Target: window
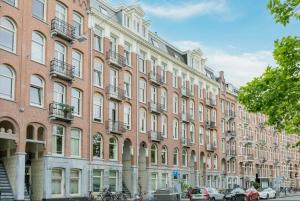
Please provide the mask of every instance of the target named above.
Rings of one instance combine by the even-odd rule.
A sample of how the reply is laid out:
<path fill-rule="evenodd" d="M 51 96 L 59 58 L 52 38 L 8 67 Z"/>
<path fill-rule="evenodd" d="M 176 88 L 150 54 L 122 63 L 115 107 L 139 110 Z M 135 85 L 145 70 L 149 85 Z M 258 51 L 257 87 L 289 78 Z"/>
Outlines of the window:
<path fill-rule="evenodd" d="M 118 172 L 114 170 L 110 170 L 109 173 L 109 187 L 112 193 L 113 192 L 117 192 L 118 188 L 117 189 L 118 185 L 117 187 L 118 183 Z"/>
<path fill-rule="evenodd" d="M 183 166 L 187 166 L 187 159 L 188 155 L 187 157 L 187 151 L 184 149 L 182 152 L 182 164 Z"/>
<path fill-rule="evenodd" d="M 217 169 L 218 167 L 218 159 L 217 155 L 214 155 L 214 169 Z"/>
<path fill-rule="evenodd" d="M 80 181 L 81 171 L 77 169 L 71 169 L 70 172 L 70 194 L 72 195 L 76 195 L 80 194 Z"/>
<path fill-rule="evenodd" d="M 162 80 L 165 84 L 167 81 L 167 64 L 163 62 L 162 63 L 161 72 Z"/>
<path fill-rule="evenodd" d="M 102 61 L 98 59 L 94 59 L 94 85 L 98 87 L 103 87 L 103 63 Z"/>
<path fill-rule="evenodd" d="M 12 6 L 17 6 L 17 0 L 2 0 L 5 2 L 11 5 Z"/>
<path fill-rule="evenodd" d="M 157 165 L 157 147 L 154 143 L 151 147 L 151 163 L 155 165 Z"/>
<path fill-rule="evenodd" d="M 72 97 L 71 104 L 73 107 L 73 114 L 77 116 L 80 116 L 81 114 L 81 109 L 82 95 L 80 90 L 72 88 Z"/>
<path fill-rule="evenodd" d="M 42 107 L 43 106 L 44 88 L 44 82 L 40 77 L 36 75 L 32 75 L 31 77 L 30 90 L 30 104 L 36 106 Z"/>
<path fill-rule="evenodd" d="M 118 50 L 118 43 L 117 45 L 118 41 L 117 37 L 116 37 L 112 35 L 111 34 L 111 39 L 110 44 L 112 55 L 110 55 L 114 58 L 112 59 L 116 59 L 117 54 Z"/>
<path fill-rule="evenodd" d="M 173 122 L 173 137 L 174 139 L 178 139 L 179 124 L 177 119 L 174 119 Z"/>
<path fill-rule="evenodd" d="M 146 131 L 146 121 L 147 123 L 146 118 L 146 110 L 142 108 L 141 108 L 139 112 L 139 131 L 145 133 Z"/>
<path fill-rule="evenodd" d="M 195 143 L 195 128 L 194 124 L 190 124 L 190 138 L 192 143 Z"/>
<path fill-rule="evenodd" d="M 72 128 L 71 131 L 71 156 L 78 157 L 80 157 L 81 153 L 81 130 L 76 128 Z"/>
<path fill-rule="evenodd" d="M 124 124 L 127 130 L 130 130 L 131 128 L 131 106 L 129 104 L 125 104 L 124 107 Z"/>
<path fill-rule="evenodd" d="M 93 157 L 98 158 L 103 158 L 103 143 L 102 136 L 98 133 L 94 136 L 93 141 Z"/>
<path fill-rule="evenodd" d="M 127 98 L 131 98 L 131 75 L 129 73 L 125 72 L 124 75 L 124 85 L 125 95 Z"/>
<path fill-rule="evenodd" d="M 79 52 L 75 50 L 73 50 L 72 53 L 72 59 L 73 71 L 73 75 L 80 78 L 82 77 L 82 54 Z"/>
<path fill-rule="evenodd" d="M 139 71 L 143 73 L 146 73 L 146 53 L 142 51 L 140 51 L 138 63 L 139 67 Z"/>
<path fill-rule="evenodd" d="M 94 37 L 94 49 L 100 52 L 104 51 L 103 50 L 103 29 L 96 27 L 95 26 Z"/>
<path fill-rule="evenodd" d="M 103 96 L 101 94 L 97 93 L 95 93 L 93 99 L 93 119 L 96 121 L 102 122 L 103 120 Z"/>
<path fill-rule="evenodd" d="M 65 128 L 63 126 L 59 125 L 55 125 L 53 126 L 52 141 L 52 153 L 56 155 L 63 155 L 64 153 L 64 134 Z"/>
<path fill-rule="evenodd" d="M 161 103 L 164 110 L 167 111 L 167 91 L 164 89 L 162 89 L 161 92 Z"/>
<path fill-rule="evenodd" d="M 202 126 L 200 126 L 199 129 L 199 144 L 202 145 L 203 145 L 203 142 L 204 130 Z"/>
<path fill-rule="evenodd" d="M 161 158 L 161 162 L 163 165 L 167 165 L 168 161 L 168 151 L 166 146 L 163 146 L 162 149 Z"/>
<path fill-rule="evenodd" d="M 177 75 L 177 70 L 175 69 L 173 69 L 173 76 L 172 74 L 173 78 L 172 80 L 173 82 L 173 87 L 177 88 L 178 84 L 178 82 L 177 78 L 178 80 Z"/>
<path fill-rule="evenodd" d="M 66 16 L 67 12 L 67 8 L 60 3 L 56 2 L 56 11 L 55 15 L 56 17 L 57 18 L 63 21 L 67 21 L 66 18 L 67 14 Z"/>
<path fill-rule="evenodd" d="M 32 42 L 31 55 L 31 59 L 36 62 L 44 64 L 45 63 L 44 59 L 45 51 L 45 40 L 43 36 L 39 33 L 34 31 L 32 33 Z"/>
<path fill-rule="evenodd" d="M 158 184 L 157 173 L 151 173 L 151 189 L 153 192 L 157 190 L 158 185 L 156 184 Z"/>
<path fill-rule="evenodd" d="M 131 55 L 131 45 L 127 42 L 125 42 L 124 47 L 124 52 L 125 64 L 129 66 L 131 65 L 131 57 L 130 59 Z"/>
<path fill-rule="evenodd" d="M 53 168 L 52 171 L 52 195 L 61 195 L 63 194 L 64 182 L 64 170 L 60 168 Z"/>
<path fill-rule="evenodd" d="M 0 20 L 0 48 L 1 48 L 8 51 L 16 53 L 16 27 L 12 20 L 6 17 L 1 17 Z"/>
<path fill-rule="evenodd" d="M 210 136 L 210 130 L 206 130 L 206 143 L 209 144 L 210 144 L 211 141 Z"/>
<path fill-rule="evenodd" d="M 194 95 L 194 78 L 191 77 L 190 80 L 190 91 L 191 95 Z"/>
<path fill-rule="evenodd" d="M 102 192 L 103 186 L 103 170 L 99 169 L 93 169 L 93 192 Z"/>
<path fill-rule="evenodd" d="M 203 84 L 200 80 L 199 83 L 198 88 L 199 92 L 198 90 L 199 95 L 198 93 L 199 98 L 203 98 L 203 88 L 202 90 L 203 86 Z"/>
<path fill-rule="evenodd" d="M 55 42 L 55 49 L 54 56 L 57 61 L 59 61 L 60 65 L 59 65 L 58 69 L 60 73 L 65 73 L 65 67 L 60 63 L 62 62 L 66 62 L 66 47 L 62 44 L 58 42 Z"/>
<path fill-rule="evenodd" d="M 45 17 L 45 0 L 33 0 L 32 3 L 32 15 L 40 20 L 44 21 Z"/>
<path fill-rule="evenodd" d="M 225 141 L 226 140 L 222 139 L 221 144 L 221 149 L 223 154 L 225 154 Z M 232 150 L 231 148 L 229 152 L 233 151 Z"/>
<path fill-rule="evenodd" d="M 145 103 L 146 101 L 146 84 L 145 80 L 141 79 L 139 81 L 139 101 Z"/>
<path fill-rule="evenodd" d="M 216 148 L 217 144 L 217 134 L 215 130 L 213 132 L 213 144 Z"/>
<path fill-rule="evenodd" d="M 14 98 L 14 94 L 15 88 L 14 90 L 15 84 L 15 76 L 13 71 L 9 66 L 5 65 L 0 65 L 0 98 L 4 98 L 6 99 L 13 100 Z"/>
<path fill-rule="evenodd" d="M 211 156 L 212 155 L 208 154 L 207 159 L 207 169 L 211 169 Z"/>
<path fill-rule="evenodd" d="M 76 37 L 77 35 L 77 37 L 81 35 L 82 35 L 83 29 L 83 19 L 81 15 L 75 12 L 73 14 L 73 26 L 75 31 L 74 32 Z"/>
<path fill-rule="evenodd" d="M 165 115 L 163 115 L 161 120 L 162 122 L 161 126 L 162 132 L 162 136 L 166 138 L 167 138 L 168 123 L 167 116 Z"/>
<path fill-rule="evenodd" d="M 161 189 L 167 189 L 169 185 L 168 184 L 168 173 L 162 173 L 161 178 Z"/>
<path fill-rule="evenodd" d="M 109 159 L 113 160 L 117 160 L 118 158 L 118 144 L 116 139 L 114 138 L 110 138 L 109 143 Z"/>
<path fill-rule="evenodd" d="M 178 96 L 179 95 L 175 94 L 173 96 L 173 113 L 178 114 Z"/>
<path fill-rule="evenodd" d="M 190 103 L 190 109 L 189 113 L 190 117 L 194 120 L 194 101 L 191 100 Z"/>
<path fill-rule="evenodd" d="M 54 102 L 64 104 L 65 102 L 65 86 L 61 84 L 55 82 L 54 85 L 53 100 Z"/>
<path fill-rule="evenodd" d="M 173 158 L 173 164 L 174 166 L 178 166 L 178 160 L 179 152 L 177 148 L 174 149 Z"/>

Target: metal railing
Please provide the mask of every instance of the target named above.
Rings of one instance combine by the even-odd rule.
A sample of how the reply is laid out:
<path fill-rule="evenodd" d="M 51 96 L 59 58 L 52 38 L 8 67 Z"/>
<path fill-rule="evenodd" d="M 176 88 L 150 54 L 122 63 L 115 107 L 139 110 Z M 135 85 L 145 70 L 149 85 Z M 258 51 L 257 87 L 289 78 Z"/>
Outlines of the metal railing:
<path fill-rule="evenodd" d="M 155 112 L 160 113 L 164 111 L 164 105 L 160 103 L 152 101 L 149 101 L 148 104 L 149 109 L 153 112 Z"/>
<path fill-rule="evenodd" d="M 118 134 L 122 134 L 126 132 L 126 126 L 123 122 L 111 120 L 107 120 L 106 123 L 106 128 L 108 131 L 109 132 Z"/>
<path fill-rule="evenodd" d="M 215 107 L 216 105 L 216 100 L 212 98 L 206 98 L 206 105 L 210 106 L 211 107 Z"/>
<path fill-rule="evenodd" d="M 158 73 L 156 73 L 152 71 L 151 70 L 148 74 L 149 79 L 153 82 L 160 85 L 161 84 L 163 84 L 163 81 L 161 75 Z"/>
<path fill-rule="evenodd" d="M 125 59 L 126 58 L 122 55 L 114 51 L 111 50 L 107 52 L 106 55 L 106 60 L 114 64 L 116 64 L 116 66 L 121 67 L 121 68 L 126 66 Z"/>
<path fill-rule="evenodd" d="M 214 144 L 207 144 L 206 147 L 207 151 L 214 151 L 216 148 Z"/>
<path fill-rule="evenodd" d="M 153 130 L 149 131 L 148 132 L 148 136 L 150 140 L 154 141 L 159 142 L 163 140 L 162 132 L 156 131 L 151 131 Z"/>
<path fill-rule="evenodd" d="M 67 121 L 72 121 L 74 118 L 73 113 L 74 107 L 66 104 L 55 102 L 51 103 L 50 102 L 49 109 L 49 113 L 50 117 L 59 119 Z"/>
<path fill-rule="evenodd" d="M 121 101 L 125 99 L 125 90 L 116 86 L 112 85 L 110 85 L 106 87 L 106 95 L 107 93 L 110 97 Z"/>
<path fill-rule="evenodd" d="M 63 20 L 60 19 L 56 17 L 55 18 L 51 20 L 51 32 L 55 32 L 56 34 L 61 36 L 69 41 L 73 41 L 75 38 L 75 29 L 74 27 Z"/>
<path fill-rule="evenodd" d="M 187 87 L 183 87 L 182 86 L 181 91 L 182 96 L 188 97 L 192 96 L 190 95 L 190 91 Z"/>
<path fill-rule="evenodd" d="M 74 78 L 74 67 L 72 65 L 58 59 L 54 58 L 50 63 L 50 74 L 61 78 L 67 80 L 73 80 Z"/>
<path fill-rule="evenodd" d="M 183 146 L 189 147 L 195 144 L 191 139 L 187 138 L 181 138 L 181 142 Z"/>

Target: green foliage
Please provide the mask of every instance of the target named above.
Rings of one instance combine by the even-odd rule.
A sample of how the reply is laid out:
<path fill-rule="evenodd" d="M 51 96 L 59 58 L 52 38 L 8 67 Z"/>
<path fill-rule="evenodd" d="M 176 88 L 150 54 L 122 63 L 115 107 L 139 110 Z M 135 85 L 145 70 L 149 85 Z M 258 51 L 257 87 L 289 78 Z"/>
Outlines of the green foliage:
<path fill-rule="evenodd" d="M 290 18 L 294 17 L 298 20 L 300 20 L 300 12 L 299 14 L 300 6 L 300 0 L 288 0 L 284 1 L 280 0 L 269 0 L 268 7 L 272 15 L 274 15 L 275 21 L 284 25 L 285 26 L 290 22 Z"/>
<path fill-rule="evenodd" d="M 257 112 L 262 113 L 268 116 L 268 124 L 275 126 L 276 129 L 280 130 L 284 130 L 288 133 L 300 133 L 300 36 L 288 36 L 274 42 L 275 47 L 273 55 L 277 65 L 274 67 L 268 66 L 263 74 L 250 82 L 245 86 L 240 88 L 240 91 L 238 99 L 240 103 L 242 103 L 249 112 Z M 300 21 L 300 0 L 288 0 L 284 1 L 280 0 L 269 0 L 268 8 L 274 16 L 276 22 L 286 25 L 292 16 L 293 17 Z M 300 145 L 298 141 L 297 145 Z"/>

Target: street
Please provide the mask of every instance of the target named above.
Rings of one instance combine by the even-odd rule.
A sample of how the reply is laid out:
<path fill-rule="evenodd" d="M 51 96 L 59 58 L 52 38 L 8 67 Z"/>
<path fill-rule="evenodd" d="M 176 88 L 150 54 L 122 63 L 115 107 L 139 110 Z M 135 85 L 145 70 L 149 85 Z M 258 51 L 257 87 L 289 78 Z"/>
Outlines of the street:
<path fill-rule="evenodd" d="M 272 199 L 270 200 L 283 201 L 300 201 L 300 195 L 298 196 L 285 197 L 283 198 Z"/>

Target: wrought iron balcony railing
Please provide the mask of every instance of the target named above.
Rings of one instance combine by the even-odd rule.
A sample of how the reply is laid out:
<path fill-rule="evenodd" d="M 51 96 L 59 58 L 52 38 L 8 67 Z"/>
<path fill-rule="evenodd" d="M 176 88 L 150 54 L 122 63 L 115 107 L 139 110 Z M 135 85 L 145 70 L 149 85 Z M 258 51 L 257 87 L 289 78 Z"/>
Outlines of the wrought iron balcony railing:
<path fill-rule="evenodd" d="M 182 87 L 181 90 L 181 95 L 184 97 L 190 97 L 191 96 L 189 88 L 188 90 L 187 87 Z"/>
<path fill-rule="evenodd" d="M 49 106 L 49 118 L 52 119 L 68 122 L 72 121 L 74 118 L 73 113 L 74 107 L 66 104 L 55 102 L 51 102 Z"/>
<path fill-rule="evenodd" d="M 181 138 L 181 144 L 185 147 L 190 147 L 194 145 L 195 144 L 191 139 L 187 138 Z"/>
<path fill-rule="evenodd" d="M 126 66 L 125 59 L 126 58 L 122 55 L 114 51 L 111 50 L 106 53 L 106 60 L 111 64 L 112 64 L 117 67 L 122 68 Z"/>
<path fill-rule="evenodd" d="M 206 105 L 211 107 L 215 107 L 216 105 L 216 100 L 212 98 L 206 98 Z"/>
<path fill-rule="evenodd" d="M 148 73 L 148 77 L 150 81 L 154 84 L 159 85 L 163 84 L 162 76 L 158 73 L 156 73 L 152 71 Z"/>
<path fill-rule="evenodd" d="M 126 130 L 126 126 L 123 122 L 111 120 L 107 120 L 106 123 L 106 128 L 109 133 L 120 134 L 121 134 L 125 133 L 127 129 Z"/>
<path fill-rule="evenodd" d="M 151 130 L 152 131 L 148 131 L 148 136 L 150 140 L 155 142 L 159 142 L 163 141 L 164 137 L 163 139 L 162 132 L 155 131 Z"/>
<path fill-rule="evenodd" d="M 61 61 L 55 58 L 50 63 L 50 75 L 68 81 L 72 81 L 74 78 L 74 67 L 70 64 L 67 63 L 63 61 Z"/>
<path fill-rule="evenodd" d="M 206 146 L 206 150 L 208 151 L 212 151 L 211 152 L 216 150 L 216 146 L 213 144 L 207 144 Z"/>
<path fill-rule="evenodd" d="M 236 137 L 236 132 L 232 130 L 227 130 L 226 133 L 226 141 L 228 141 Z"/>
<path fill-rule="evenodd" d="M 113 85 L 110 85 L 106 87 L 106 94 L 111 98 L 116 100 L 121 101 L 125 99 L 125 93 L 124 89 L 122 89 L 118 87 Z"/>
<path fill-rule="evenodd" d="M 62 38 L 67 41 L 69 42 L 73 42 L 75 39 L 75 29 L 74 27 L 63 20 L 60 19 L 56 17 L 55 18 L 51 20 L 51 34 L 52 36 L 55 35 Z"/>
<path fill-rule="evenodd" d="M 149 101 L 148 104 L 148 108 L 149 108 L 151 112 L 160 113 L 164 112 L 164 105 L 161 105 L 163 104 L 157 102 Z"/>

